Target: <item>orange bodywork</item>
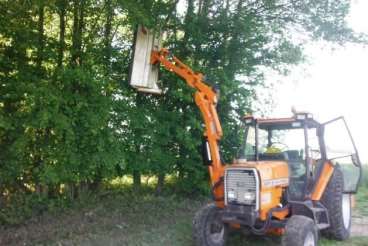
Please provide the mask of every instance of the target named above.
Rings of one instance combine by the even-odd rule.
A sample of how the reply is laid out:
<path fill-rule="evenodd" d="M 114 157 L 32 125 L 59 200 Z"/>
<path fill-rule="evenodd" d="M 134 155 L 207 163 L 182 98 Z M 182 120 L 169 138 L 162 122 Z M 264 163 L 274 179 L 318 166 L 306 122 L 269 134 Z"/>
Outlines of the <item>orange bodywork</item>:
<path fill-rule="evenodd" d="M 287 162 L 283 161 L 260 161 L 258 162 L 254 162 L 236 163 L 230 166 L 233 168 L 254 168 L 258 171 L 260 183 L 260 195 L 259 199 L 260 203 L 259 212 L 261 220 L 266 220 L 268 213 L 270 209 L 278 207 L 280 204 L 284 190 L 289 184 L 289 171 Z M 283 210 L 273 213 L 273 216 L 279 219 L 283 219 L 289 214 L 289 210 L 287 208 Z"/>
<path fill-rule="evenodd" d="M 220 183 L 224 173 L 224 167 L 221 162 L 219 151 L 218 140 L 220 140 L 223 134 L 221 126 L 216 109 L 217 99 L 216 92 L 209 86 L 203 82 L 203 76 L 201 73 L 197 73 L 187 66 L 174 56 L 170 55 L 170 52 L 166 49 L 162 49 L 158 51 L 152 51 L 151 56 L 151 64 L 155 64 L 160 63 L 168 70 L 178 75 L 184 79 L 190 87 L 197 89 L 194 96 L 195 101 L 201 112 L 205 125 L 205 131 L 204 136 L 207 138 L 211 154 L 212 164 L 208 167 L 212 186 L 218 183 Z M 224 188 L 222 184 L 216 186 L 214 193 L 215 198 L 217 198 L 216 205 L 219 207 L 224 207 L 223 197 L 224 195 Z"/>
<path fill-rule="evenodd" d="M 267 230 L 267 234 L 277 236 L 281 236 L 285 233 L 285 229 L 283 228 L 271 228 Z"/>
<path fill-rule="evenodd" d="M 314 189 L 311 195 L 311 199 L 314 201 L 319 201 L 321 198 L 327 186 L 330 179 L 333 174 L 334 170 L 334 168 L 333 164 L 329 161 L 327 161 L 324 166 L 320 177 L 316 184 Z"/>

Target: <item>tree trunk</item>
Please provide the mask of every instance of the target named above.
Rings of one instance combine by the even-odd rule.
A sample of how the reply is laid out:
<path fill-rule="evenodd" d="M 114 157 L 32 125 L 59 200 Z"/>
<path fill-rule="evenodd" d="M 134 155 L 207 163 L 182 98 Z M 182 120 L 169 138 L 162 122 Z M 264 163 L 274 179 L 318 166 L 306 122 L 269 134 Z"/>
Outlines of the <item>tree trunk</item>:
<path fill-rule="evenodd" d="M 49 199 L 58 198 L 60 194 L 60 184 L 57 184 L 53 185 L 49 185 L 48 188 L 49 188 L 48 191 L 48 197 Z"/>
<path fill-rule="evenodd" d="M 58 11 L 60 23 L 59 26 L 60 31 L 59 36 L 59 43 L 57 61 L 57 65 L 58 67 L 62 67 L 64 54 L 65 44 L 65 36 L 66 22 L 65 17 L 66 19 L 66 12 L 67 2 L 64 0 L 59 0 L 58 3 Z"/>
<path fill-rule="evenodd" d="M 78 195 L 77 186 L 74 182 L 70 182 L 66 184 L 65 185 L 65 190 L 64 192 L 68 198 L 68 199 L 72 200 L 76 199 Z"/>
<path fill-rule="evenodd" d="M 73 30 L 72 39 L 71 60 L 71 65 L 74 66 L 82 65 L 82 38 L 84 23 L 84 6 L 85 1 L 83 0 L 74 0 L 73 3 Z"/>
<path fill-rule="evenodd" d="M 159 195 L 160 195 L 164 186 L 165 178 L 165 174 L 163 173 L 159 173 L 157 177 L 158 179 L 156 189 L 156 194 Z"/>
<path fill-rule="evenodd" d="M 133 184 L 135 188 L 139 188 L 141 185 L 141 175 L 140 171 L 136 170 L 134 170 L 133 173 Z"/>
<path fill-rule="evenodd" d="M 137 188 L 141 186 L 141 171 L 140 166 L 136 166 L 133 171 L 133 184 L 135 188 Z M 136 109 L 138 113 L 143 106 L 143 96 L 139 94 L 141 93 L 137 93 L 135 98 L 136 102 Z M 140 149 L 141 143 L 138 141 L 134 141 L 135 147 L 134 145 L 135 151 L 135 155 L 139 155 L 141 151 Z M 142 134 L 142 130 L 138 128 L 136 128 L 135 131 L 136 135 L 139 136 Z M 136 169 L 137 167 L 138 169 L 138 170 Z"/>
<path fill-rule="evenodd" d="M 228 65 L 224 67 L 227 69 L 223 69 L 227 75 L 229 79 L 233 79 L 235 74 L 234 65 L 238 63 L 239 62 L 238 49 L 242 49 L 239 38 L 240 31 L 235 27 L 235 28 L 231 33 L 232 39 L 227 45 L 230 50 L 225 52 L 228 56 Z M 235 14 L 233 18 L 233 21 L 235 25 L 239 22 L 239 18 L 241 15 L 243 8 L 243 0 L 239 0 L 238 4 L 237 5 L 237 9 Z"/>
<path fill-rule="evenodd" d="M 188 5 L 186 13 L 184 20 L 184 35 L 183 40 L 181 43 L 181 52 L 180 57 L 188 56 L 190 57 L 189 51 L 188 47 L 191 45 L 188 43 L 189 39 L 189 38 L 192 34 L 192 30 L 188 28 L 191 27 L 193 22 L 194 10 L 194 0 L 188 0 Z"/>
<path fill-rule="evenodd" d="M 111 34 L 112 26 L 113 14 L 113 10 L 111 0 L 105 0 L 106 16 L 106 21 L 104 31 L 104 62 L 106 67 L 106 71 L 108 75 L 109 73 L 110 68 L 111 50 Z"/>
<path fill-rule="evenodd" d="M 49 190 L 48 185 L 38 184 L 36 184 L 35 187 L 35 192 L 37 195 L 47 197 L 49 192 Z"/>
<path fill-rule="evenodd" d="M 102 179 L 101 175 L 96 175 L 98 176 L 95 176 L 93 181 L 92 182 L 88 182 L 88 190 L 92 192 L 96 192 L 97 191 L 101 188 L 102 184 Z"/>
<path fill-rule="evenodd" d="M 44 45 L 44 4 L 41 0 L 39 7 L 38 8 L 38 46 L 37 53 L 36 66 L 40 73 L 40 71 L 43 59 Z"/>
<path fill-rule="evenodd" d="M 199 0 L 198 6 L 198 10 L 197 14 L 200 15 L 201 15 L 202 10 L 203 6 L 203 0 Z"/>
<path fill-rule="evenodd" d="M 199 37 L 196 38 L 194 42 L 195 51 L 194 54 L 194 59 L 193 66 L 198 68 L 199 62 L 202 58 L 201 50 L 201 46 L 203 42 L 202 38 L 208 33 L 208 19 L 207 21 L 210 6 L 211 2 L 211 0 L 201 0 L 200 6 L 198 11 L 197 22 L 197 26 L 199 30 L 199 34 L 198 32 Z"/>
<path fill-rule="evenodd" d="M 78 35 L 79 27 L 79 0 L 74 0 L 73 3 L 73 23 L 72 40 L 71 59 L 71 65 L 74 66 L 78 64 L 78 41 L 79 33 Z"/>

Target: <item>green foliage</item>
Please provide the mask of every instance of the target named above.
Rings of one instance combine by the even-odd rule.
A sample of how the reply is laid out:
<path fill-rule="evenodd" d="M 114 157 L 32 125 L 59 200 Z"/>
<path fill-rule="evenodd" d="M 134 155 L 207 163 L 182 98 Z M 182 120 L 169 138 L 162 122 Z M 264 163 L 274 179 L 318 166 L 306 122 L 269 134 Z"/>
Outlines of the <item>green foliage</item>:
<path fill-rule="evenodd" d="M 11 225 L 18 225 L 24 223 L 24 221 L 33 217 L 36 215 L 40 215 L 46 212 L 49 214 L 54 215 L 59 213 L 72 205 L 71 201 L 64 197 L 50 198 L 46 196 L 40 196 L 37 194 L 31 194 L 27 195 L 19 194 L 12 197 L 10 202 L 7 204 L 2 206 L 0 210 L 0 224 Z"/>
<path fill-rule="evenodd" d="M 163 182 L 169 176 L 177 180 L 178 187 L 188 193 L 206 189 L 208 183 L 206 168 L 202 166 L 199 148 L 203 132 L 201 117 L 192 97 L 193 90 L 186 87 L 183 81 L 171 73 L 163 71 L 160 76 L 166 93 L 159 97 L 139 94 L 128 86 L 129 68 L 131 62 L 132 40 L 136 25 L 142 23 L 148 27 L 168 32 L 163 44 L 194 69 L 205 74 L 211 84 L 218 84 L 221 90 L 220 103 L 218 109 L 224 132 L 222 150 L 225 161 L 229 162 L 234 154 L 234 148 L 240 144 L 240 118 L 251 111 L 257 86 L 262 85 L 264 68 L 271 68 L 286 73 L 290 67 L 303 61 L 303 44 L 290 33 L 302 34 L 308 37 L 338 42 L 359 41 L 356 34 L 347 27 L 345 20 L 349 7 L 349 1 L 342 0 L 331 3 L 324 1 L 253 1 L 187 0 L 184 9 L 177 9 L 178 0 L 113 0 L 95 1 L 73 0 L 41 1 L 5 0 L 0 2 L 0 199 L 5 203 L 18 194 L 33 193 L 42 197 L 78 197 L 88 190 L 94 190 L 105 180 L 128 174 L 156 176 Z"/>

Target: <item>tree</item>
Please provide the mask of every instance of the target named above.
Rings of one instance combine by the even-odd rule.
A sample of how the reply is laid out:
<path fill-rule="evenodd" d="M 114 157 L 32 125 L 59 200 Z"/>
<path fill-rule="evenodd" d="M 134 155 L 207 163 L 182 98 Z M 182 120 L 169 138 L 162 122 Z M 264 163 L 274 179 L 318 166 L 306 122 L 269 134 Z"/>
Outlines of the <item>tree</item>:
<path fill-rule="evenodd" d="M 16 194 L 31 193 L 52 197 L 64 195 L 68 189 L 71 197 L 76 197 L 87 189 L 92 190 L 98 187 L 103 181 L 124 175 L 134 175 L 138 186 L 141 175 L 158 176 L 158 192 L 163 188 L 165 178 L 169 175 L 177 179 L 180 189 L 189 192 L 199 189 L 206 180 L 206 170 L 202 167 L 198 149 L 202 136 L 202 122 L 192 97 L 193 90 L 185 86 L 183 81 L 167 71 L 162 71 L 160 77 L 166 93 L 160 97 L 139 94 L 128 85 L 134 32 L 138 23 L 167 33 L 164 46 L 169 47 L 181 59 L 196 70 L 205 74 L 210 84 L 217 84 L 221 90 L 220 104 L 218 108 L 225 135 L 221 143 L 224 160 L 229 162 L 240 141 L 240 120 L 243 115 L 250 112 L 255 99 L 255 88 L 263 83 L 263 72 L 265 67 L 284 72 L 294 65 L 303 61 L 303 44 L 308 40 L 321 39 L 342 44 L 346 42 L 359 42 L 363 39 L 347 27 L 345 19 L 349 9 L 349 0 L 330 1 L 314 0 L 302 1 L 282 0 L 186 0 L 186 10 L 178 9 L 179 0 L 106 0 L 102 1 L 68 0 L 43 1 L 3 0 L 0 4 L 0 195 L 8 198 Z M 298 39 L 292 34 L 302 34 L 308 38 Z"/>

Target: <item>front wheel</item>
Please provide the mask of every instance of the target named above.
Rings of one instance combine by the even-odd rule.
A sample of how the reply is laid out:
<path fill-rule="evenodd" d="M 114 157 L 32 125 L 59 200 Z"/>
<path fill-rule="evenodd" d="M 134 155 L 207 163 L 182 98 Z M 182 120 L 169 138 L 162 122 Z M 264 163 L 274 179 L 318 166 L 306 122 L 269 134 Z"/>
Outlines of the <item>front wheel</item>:
<path fill-rule="evenodd" d="M 216 206 L 217 205 L 211 203 L 207 205 L 202 208 L 197 212 L 193 221 L 193 235 L 196 246 L 221 246 L 225 245 L 227 237 L 228 231 L 228 226 L 222 222 L 220 213 L 221 209 Z"/>
<path fill-rule="evenodd" d="M 344 240 L 348 239 L 350 235 L 351 219 L 351 194 L 343 193 L 344 183 L 343 174 L 340 167 L 336 166 L 334 172 L 322 197 L 321 201 L 323 205 L 327 208 L 329 216 L 330 222 L 330 227 L 322 232 L 325 235 L 331 238 L 339 240 Z"/>
<path fill-rule="evenodd" d="M 308 217 L 300 215 L 293 215 L 287 222 L 285 229 L 285 233 L 282 239 L 282 246 L 317 246 L 318 236 L 317 229 L 313 220 Z"/>

